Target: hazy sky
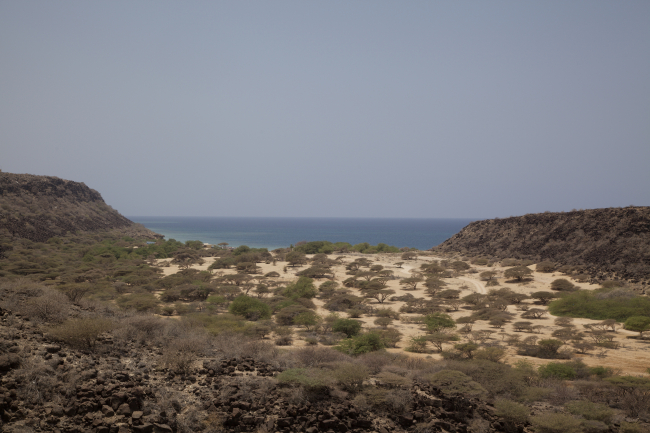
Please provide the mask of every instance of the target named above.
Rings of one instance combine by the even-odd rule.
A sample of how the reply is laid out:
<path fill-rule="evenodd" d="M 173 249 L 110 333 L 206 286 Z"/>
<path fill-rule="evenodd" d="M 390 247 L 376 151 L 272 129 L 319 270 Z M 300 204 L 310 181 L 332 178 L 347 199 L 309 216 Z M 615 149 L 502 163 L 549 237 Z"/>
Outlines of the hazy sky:
<path fill-rule="evenodd" d="M 107 203 L 126 215 L 390 217 L 449 217 L 492 218 L 536 212 L 650 204 L 650 1 L 638 1 L 226 1 L 19 1 L 0 1 L 0 170 L 47 175 L 84 182 L 101 193 Z"/>

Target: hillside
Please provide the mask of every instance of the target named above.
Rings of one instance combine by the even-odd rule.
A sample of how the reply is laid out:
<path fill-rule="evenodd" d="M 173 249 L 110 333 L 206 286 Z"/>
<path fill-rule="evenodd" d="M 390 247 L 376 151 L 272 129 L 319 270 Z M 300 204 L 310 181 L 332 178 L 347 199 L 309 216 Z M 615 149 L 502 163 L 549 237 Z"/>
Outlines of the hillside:
<path fill-rule="evenodd" d="M 437 252 L 459 252 L 471 255 L 486 255 L 502 258 L 530 259 L 536 262 L 546 260 L 569 265 L 584 265 L 584 271 L 599 279 L 620 278 L 634 282 L 650 280 L 650 207 L 630 207 L 623 208 L 607 208 L 555 213 L 530 214 L 518 217 L 477 221 L 470 224 L 448 240 L 432 249 Z"/>
<path fill-rule="evenodd" d="M 98 232 L 118 229 L 126 235 L 137 237 L 161 237 L 140 225 L 132 222 L 106 204 L 99 193 L 82 183 L 62 179 L 55 177 L 24 174 L 0 173 L 0 235 L 24 238 L 37 242 L 43 242 L 52 237 L 79 232 Z"/>

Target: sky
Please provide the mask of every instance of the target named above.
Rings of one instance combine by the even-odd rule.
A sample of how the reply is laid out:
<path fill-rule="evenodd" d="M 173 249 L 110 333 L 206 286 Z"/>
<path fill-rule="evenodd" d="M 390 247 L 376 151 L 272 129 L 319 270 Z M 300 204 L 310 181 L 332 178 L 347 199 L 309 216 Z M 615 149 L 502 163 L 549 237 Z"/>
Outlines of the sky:
<path fill-rule="evenodd" d="M 48 175 L 82 182 L 101 193 L 107 203 L 127 216 L 375 217 L 432 218 L 491 218 L 540 212 L 650 204 L 650 1 L 637 1 L 378 1 L 108 1 L 0 1 L 0 170 L 7 172 Z"/>

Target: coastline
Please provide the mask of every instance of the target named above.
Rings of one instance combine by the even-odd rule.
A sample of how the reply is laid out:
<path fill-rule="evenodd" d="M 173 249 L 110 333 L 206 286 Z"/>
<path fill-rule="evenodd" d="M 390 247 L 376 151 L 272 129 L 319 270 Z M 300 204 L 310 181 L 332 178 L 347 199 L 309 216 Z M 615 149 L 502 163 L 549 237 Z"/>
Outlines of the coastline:
<path fill-rule="evenodd" d="M 425 250 L 442 243 L 475 219 L 441 219 L 379 218 L 336 218 L 248 217 L 169 217 L 147 216 L 127 216 L 131 220 L 142 225 L 155 232 L 164 235 L 166 239 L 175 239 L 182 242 L 189 240 L 199 240 L 206 243 L 215 244 L 226 242 L 232 246 L 246 245 L 255 248 L 266 248 L 270 250 L 287 247 L 301 241 L 313 241 L 326 240 L 332 242 L 348 242 L 353 245 L 359 243 L 367 242 L 373 245 L 383 243 L 401 248 L 406 247 Z"/>

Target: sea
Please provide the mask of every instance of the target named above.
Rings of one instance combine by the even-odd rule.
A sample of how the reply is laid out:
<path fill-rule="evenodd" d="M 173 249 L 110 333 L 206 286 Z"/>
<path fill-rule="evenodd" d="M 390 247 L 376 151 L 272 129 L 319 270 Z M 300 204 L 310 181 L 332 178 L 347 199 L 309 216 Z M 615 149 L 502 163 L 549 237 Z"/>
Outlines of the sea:
<path fill-rule="evenodd" d="M 347 242 L 353 245 L 365 242 L 374 245 L 381 243 L 401 248 L 406 247 L 426 250 L 443 242 L 458 232 L 474 219 L 346 218 L 295 218 L 243 217 L 171 217 L 149 216 L 127 216 L 130 220 L 142 224 L 149 229 L 164 236 L 178 241 L 197 240 L 214 245 L 225 242 L 234 247 L 245 245 L 254 248 L 266 248 L 270 250 L 288 247 L 302 241 L 316 241 Z"/>

